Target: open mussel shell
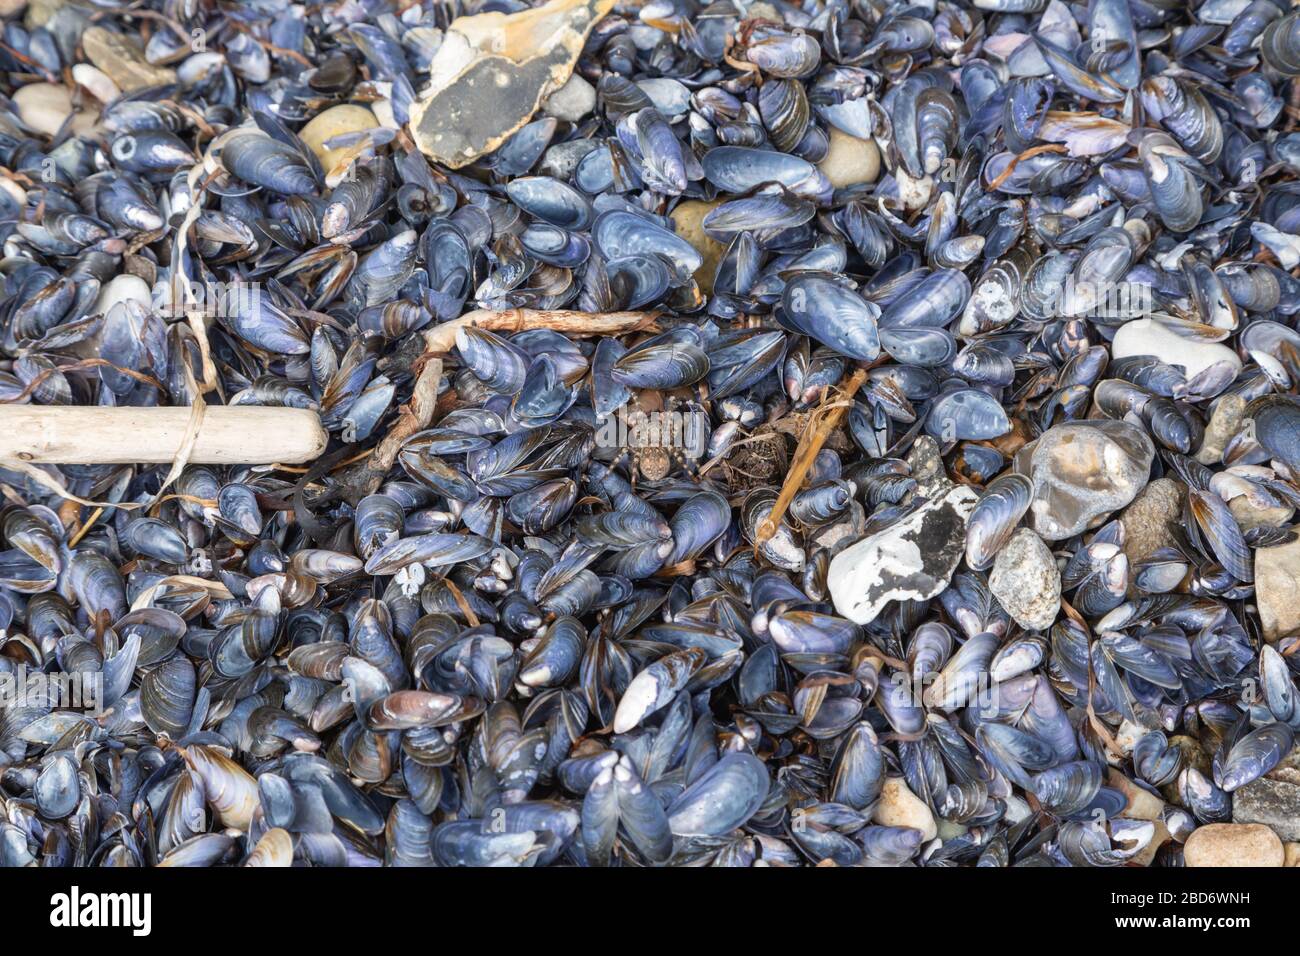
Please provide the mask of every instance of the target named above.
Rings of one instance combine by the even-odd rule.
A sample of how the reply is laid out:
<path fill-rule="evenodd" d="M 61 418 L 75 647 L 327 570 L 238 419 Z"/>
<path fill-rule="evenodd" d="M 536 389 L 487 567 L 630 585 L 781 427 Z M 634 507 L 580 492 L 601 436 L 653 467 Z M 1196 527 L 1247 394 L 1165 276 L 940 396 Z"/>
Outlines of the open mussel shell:
<path fill-rule="evenodd" d="M 1215 769 L 1215 783 L 1227 793 L 1231 793 L 1269 772 L 1290 752 L 1294 744 L 1294 731 L 1286 723 L 1274 722 L 1247 733 L 1232 745 L 1222 766 Z"/>

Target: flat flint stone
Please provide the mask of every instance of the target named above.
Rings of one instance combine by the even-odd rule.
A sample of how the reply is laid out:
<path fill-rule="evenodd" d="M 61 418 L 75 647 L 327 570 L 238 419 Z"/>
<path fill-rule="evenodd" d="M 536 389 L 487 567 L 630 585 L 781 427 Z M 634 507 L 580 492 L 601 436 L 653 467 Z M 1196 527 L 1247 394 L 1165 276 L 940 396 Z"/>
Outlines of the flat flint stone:
<path fill-rule="evenodd" d="M 596 89 L 585 79 L 576 73 L 571 75 L 566 83 L 547 98 L 543 105 L 544 111 L 553 118 L 575 123 L 580 121 L 592 112 L 596 104 Z"/>
<path fill-rule="evenodd" d="M 858 624 L 870 623 L 892 600 L 928 600 L 946 588 L 964 553 L 966 523 L 978 497 L 970 487 L 958 485 L 948 490 L 944 496 L 928 502 L 894 525 L 867 537 L 836 555 L 828 569 L 827 584 L 838 613 Z"/>
<path fill-rule="evenodd" d="M 1300 786 L 1263 776 L 1233 792 L 1233 822 L 1262 824 L 1269 827 L 1282 839 L 1288 841 L 1300 841 Z"/>
<path fill-rule="evenodd" d="M 1168 365 L 1182 366 L 1189 380 L 1211 365 L 1224 361 L 1236 371 L 1242 367 L 1242 361 L 1231 348 L 1218 343 L 1186 337 L 1155 319 L 1142 318 L 1132 320 L 1122 325 L 1115 335 L 1112 347 L 1112 359 L 1143 355 L 1152 355 Z"/>
<path fill-rule="evenodd" d="M 444 40 L 431 62 L 429 92 L 410 106 L 410 125 L 413 139 L 426 156 L 450 168 L 459 168 L 498 148 L 532 118 L 546 96 L 561 89 L 569 79 L 591 29 L 613 6 L 613 0 L 554 0 L 541 6 L 507 15 L 496 11 L 457 18 L 448 26 Z"/>
<path fill-rule="evenodd" d="M 138 89 L 175 83 L 178 78 L 175 70 L 150 64 L 133 40 L 123 35 L 98 26 L 91 26 L 82 35 L 81 42 L 87 58 L 117 84 L 125 94 Z"/>
<path fill-rule="evenodd" d="M 1028 516 L 1030 527 L 1047 541 L 1064 540 L 1098 525 L 1112 512 L 1130 503 L 1147 483 L 1155 449 L 1150 439 L 1140 428 L 1122 420 L 1080 420 L 1053 427 L 1015 453 L 1014 469 L 1029 476 L 1035 485 Z"/>

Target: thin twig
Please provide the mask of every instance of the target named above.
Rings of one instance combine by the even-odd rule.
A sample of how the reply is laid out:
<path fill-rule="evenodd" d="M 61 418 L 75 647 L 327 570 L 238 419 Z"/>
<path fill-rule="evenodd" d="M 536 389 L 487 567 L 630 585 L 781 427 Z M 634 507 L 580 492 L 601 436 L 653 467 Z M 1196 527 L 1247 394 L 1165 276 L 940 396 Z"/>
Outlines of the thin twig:
<path fill-rule="evenodd" d="M 1043 144 L 1026 150 L 1012 158 L 1005 169 L 988 186 L 985 191 L 989 192 L 997 189 L 1009 178 L 1021 161 L 1043 153 L 1063 153 L 1069 151 L 1065 144 Z"/>
<path fill-rule="evenodd" d="M 474 310 L 459 318 L 436 326 L 425 333 L 426 351 L 444 355 L 454 347 L 457 333 L 460 329 L 472 326 L 493 331 L 512 333 L 534 329 L 548 329 L 576 336 L 617 335 L 652 329 L 657 312 L 627 312 L 593 313 L 570 310 L 545 310 L 516 309 L 503 311 L 491 310 Z"/>
<path fill-rule="evenodd" d="M 852 403 L 852 398 L 867 379 L 868 367 L 859 367 L 849 379 L 844 389 L 847 401 L 837 402 L 822 410 L 820 417 L 809 421 L 810 428 L 801 439 L 790 468 L 776 502 L 766 519 L 761 523 L 755 535 L 755 549 L 759 548 L 775 535 L 782 519 L 791 501 L 800 488 L 817 455 Z"/>
<path fill-rule="evenodd" d="M 95 523 L 102 515 L 104 511 L 104 507 L 99 507 L 93 512 L 69 542 L 68 545 L 69 550 L 75 549 L 79 542 Z"/>

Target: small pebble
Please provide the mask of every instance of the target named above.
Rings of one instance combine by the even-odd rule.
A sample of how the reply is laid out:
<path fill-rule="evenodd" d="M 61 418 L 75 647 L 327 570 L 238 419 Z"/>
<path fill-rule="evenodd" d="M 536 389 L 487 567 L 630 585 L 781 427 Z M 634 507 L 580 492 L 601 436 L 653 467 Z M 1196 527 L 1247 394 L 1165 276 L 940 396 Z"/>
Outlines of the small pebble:
<path fill-rule="evenodd" d="M 887 777 L 873 815 L 873 820 L 881 825 L 903 827 L 921 830 L 923 842 L 933 839 L 937 833 L 937 825 L 931 809 L 910 790 L 902 777 Z"/>
<path fill-rule="evenodd" d="M 1128 559 L 1131 570 L 1160 548 L 1177 546 L 1176 531 L 1182 524 L 1183 495 L 1179 485 L 1171 479 L 1161 478 L 1151 482 L 1123 512 L 1120 517 L 1124 532 L 1124 553 Z"/>
<path fill-rule="evenodd" d="M 152 300 L 152 291 L 146 281 L 138 276 L 124 273 L 115 277 L 102 288 L 92 310 L 92 314 L 106 314 L 113 306 L 122 301 L 133 300 L 150 307 Z"/>
<path fill-rule="evenodd" d="M 1020 528 L 998 555 L 989 578 L 990 588 L 1004 608 L 1020 626 L 1028 630 L 1046 630 L 1051 626 L 1060 608 L 1061 578 L 1056 562 L 1050 550 L 1040 537 L 1028 528 Z"/>
<path fill-rule="evenodd" d="M 554 118 L 574 123 L 578 122 L 591 113 L 596 103 L 596 89 L 584 78 L 575 72 L 562 87 L 550 95 L 543 103 L 543 111 Z"/>
<path fill-rule="evenodd" d="M 718 205 L 719 201 L 686 200 L 677 204 L 669 215 L 674 225 L 675 231 L 701 254 L 704 263 L 695 271 L 696 281 L 707 294 L 711 292 L 719 260 L 726 251 L 726 246 L 705 232 L 701 222 L 709 212 Z"/>
<path fill-rule="evenodd" d="M 1300 537 L 1293 543 L 1255 549 L 1255 602 L 1258 608 L 1259 618 L 1265 640 L 1271 642 L 1300 628 L 1300 541 Z"/>
<path fill-rule="evenodd" d="M 1160 797 L 1130 780 L 1114 768 L 1108 771 L 1107 785 L 1118 790 L 1125 795 L 1127 801 L 1126 806 L 1121 814 L 1124 818 L 1155 821 L 1160 820 L 1166 804 Z"/>
<path fill-rule="evenodd" d="M 1288 524 L 1295 514 L 1295 508 L 1288 504 L 1260 505 L 1254 502 L 1246 495 L 1240 495 L 1230 499 L 1227 504 L 1240 529 L 1244 532 L 1259 527 L 1276 528 Z"/>
<path fill-rule="evenodd" d="M 831 126 L 828 130 L 829 146 L 827 154 L 817 166 L 836 189 L 840 188 L 874 182 L 879 174 L 880 166 L 880 152 L 874 141 L 860 139 Z"/>
<path fill-rule="evenodd" d="M 1221 462 L 1224 449 L 1229 441 L 1238 433 L 1242 424 L 1247 401 L 1239 394 L 1224 394 L 1216 402 L 1200 448 L 1195 456 L 1197 461 L 1208 466 Z"/>
<path fill-rule="evenodd" d="M 346 154 L 346 148 L 328 148 L 323 144 L 331 138 L 349 133 L 358 132 L 379 126 L 379 122 L 373 112 L 367 107 L 354 104 L 342 104 L 324 111 L 316 116 L 303 127 L 299 135 L 302 140 L 316 155 L 327 172 Z"/>
<path fill-rule="evenodd" d="M 1145 867 L 1150 866 L 1161 847 L 1172 839 L 1172 835 L 1163 821 L 1157 819 L 1153 821 L 1155 829 L 1155 833 L 1146 845 L 1130 859 L 1129 864 L 1134 866 Z"/>
<path fill-rule="evenodd" d="M 72 111 L 71 95 L 65 87 L 46 83 L 36 83 L 22 87 L 14 93 L 12 98 L 22 121 L 37 132 L 47 136 L 55 135 Z"/>
<path fill-rule="evenodd" d="M 1116 332 L 1112 347 L 1112 356 L 1116 359 L 1129 356 L 1153 355 L 1166 364 L 1184 367 L 1187 378 L 1192 378 L 1211 365 L 1226 360 L 1235 371 L 1241 368 L 1241 360 L 1231 348 L 1221 344 L 1187 338 L 1171 330 L 1165 324 L 1153 319 L 1145 318 L 1128 321 Z"/>

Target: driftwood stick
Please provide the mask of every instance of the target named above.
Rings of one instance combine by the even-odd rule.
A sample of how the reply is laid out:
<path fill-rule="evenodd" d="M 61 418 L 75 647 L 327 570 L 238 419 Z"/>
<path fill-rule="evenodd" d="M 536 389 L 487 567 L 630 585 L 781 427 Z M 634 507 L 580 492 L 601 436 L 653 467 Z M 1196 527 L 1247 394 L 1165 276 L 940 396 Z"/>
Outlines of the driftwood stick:
<path fill-rule="evenodd" d="M 173 463 L 190 433 L 193 419 L 191 407 L 117 407 L 0 405 L 0 461 L 53 464 Z M 208 406 L 205 411 L 187 461 L 195 463 L 240 464 L 297 463 L 313 459 L 323 452 L 329 439 L 314 412 L 303 409 L 250 406 Z"/>
<path fill-rule="evenodd" d="M 499 332 L 512 333 L 532 329 L 549 329 L 574 336 L 615 335 L 654 328 L 655 312 L 590 313 L 568 310 L 540 310 L 518 309 L 504 311 L 474 310 L 459 318 L 438 325 L 424 332 L 426 360 L 418 372 L 410 401 L 399 409 L 398 418 L 375 449 L 365 467 L 369 474 L 361 484 L 369 491 L 376 489 L 392 466 L 405 440 L 430 426 L 437 402 L 437 389 L 443 370 L 442 357 L 455 346 L 457 331 L 472 326 Z"/>
<path fill-rule="evenodd" d="M 403 443 L 409 438 L 429 425 L 437 400 L 437 390 L 441 377 L 443 364 L 441 358 L 435 357 L 426 361 L 416 378 L 410 401 L 399 409 L 397 420 L 374 450 L 366 467 L 372 474 L 367 483 L 372 491 L 392 466 Z"/>
<path fill-rule="evenodd" d="M 853 374 L 844 387 L 845 400 L 819 410 L 819 416 L 810 422 L 810 426 L 801 439 L 777 500 L 768 515 L 760 524 L 755 535 L 755 548 L 760 547 L 774 536 L 791 501 L 802 485 L 808 472 L 821 448 L 837 426 L 851 404 L 857 391 L 866 380 L 869 368 L 861 367 Z"/>
<path fill-rule="evenodd" d="M 455 344 L 457 332 L 462 328 L 473 326 L 497 332 L 512 333 L 533 329 L 548 329 L 575 336 L 618 335 L 640 330 L 652 330 L 657 313 L 640 312 L 589 313 L 570 310 L 541 310 L 518 309 L 504 311 L 474 310 L 457 319 L 438 325 L 425 333 L 426 351 L 439 354 L 449 352 Z"/>

